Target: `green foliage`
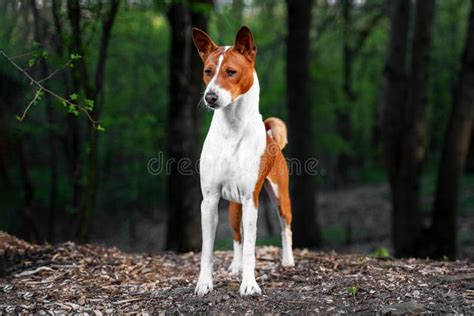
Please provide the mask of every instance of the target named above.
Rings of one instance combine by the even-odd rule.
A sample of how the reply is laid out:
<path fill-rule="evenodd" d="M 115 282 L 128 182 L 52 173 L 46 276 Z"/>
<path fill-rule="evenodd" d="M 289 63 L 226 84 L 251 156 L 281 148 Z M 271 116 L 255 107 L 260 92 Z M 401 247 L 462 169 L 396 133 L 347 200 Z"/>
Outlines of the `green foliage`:
<path fill-rule="evenodd" d="M 33 41 L 30 54 L 29 53 L 30 57 L 28 60 L 28 67 L 32 67 L 39 63 L 42 59 L 48 59 L 49 53 L 45 50 L 42 47 L 39 43 Z"/>
<path fill-rule="evenodd" d="M 41 100 L 44 95 L 44 91 L 43 93 L 42 89 L 37 89 L 35 93 L 34 98 L 35 102 L 41 101 Z"/>
<path fill-rule="evenodd" d="M 421 188 L 420 193 L 421 205 L 420 212 L 428 214 L 432 212 L 433 207 L 432 198 L 435 194 L 437 183 L 437 170 L 434 168 L 426 168 L 421 179 Z M 474 175 L 470 174 L 466 174 L 462 176 L 460 186 L 460 193 L 459 200 L 458 213 L 462 215 L 468 215 L 474 213 L 474 197 L 471 193 L 474 187 Z"/>
<path fill-rule="evenodd" d="M 222 239 L 217 239 L 215 240 L 214 249 L 217 250 L 231 250 L 233 246 L 232 245 L 232 238 L 224 238 Z"/>
<path fill-rule="evenodd" d="M 100 121 L 95 126 L 100 133 L 98 159 L 99 164 L 98 215 L 133 211 L 147 213 L 165 202 L 167 177 L 165 173 L 153 175 L 146 171 L 147 162 L 167 149 L 169 95 L 170 30 L 166 15 L 168 1 L 155 1 L 121 7 L 112 34 L 105 76 L 104 103 L 86 98 L 84 91 L 75 91 L 72 80 L 66 82 L 59 75 L 48 81 L 48 87 L 58 92 L 68 100 L 56 101 L 53 111 L 56 122 L 48 123 L 46 111 L 38 106 L 29 115 L 31 119 L 25 120 L 19 114 L 32 99 L 34 104 L 44 99 L 44 90 L 29 88 L 29 82 L 0 62 L 0 74 L 5 73 L 25 87 L 27 92 L 15 93 L 15 104 L 4 109 L 1 123 L 14 137 L 25 136 L 27 153 L 39 144 L 48 144 L 48 131 L 53 131 L 61 140 L 69 138 L 73 131 L 71 119 L 80 131 L 80 139 L 85 138 L 87 123 L 83 114 L 100 112 Z M 354 60 L 352 81 L 355 98 L 348 98 L 343 91 L 343 40 L 341 16 L 338 8 L 325 1 L 315 1 L 311 31 L 310 58 L 311 112 L 306 114 L 312 118 L 314 134 L 314 153 L 330 161 L 342 153 L 349 154 L 360 162 L 355 174 L 360 182 L 377 183 L 386 181 L 380 146 L 373 139 L 378 117 L 381 79 L 386 56 L 388 36 L 388 19 L 384 16 L 370 34 L 361 50 Z M 240 13 L 227 1 L 218 4 L 212 12 L 209 5 L 200 5 L 196 9 L 210 14 L 209 33 L 219 45 L 231 45 L 240 26 L 246 24 L 252 29 L 258 49 L 256 66 L 261 87 L 260 106 L 263 117 L 274 116 L 287 120 L 286 78 L 286 1 L 253 0 L 244 2 L 244 9 Z M 452 84 L 457 72 L 465 35 L 469 1 L 463 0 L 437 1 L 430 68 L 428 128 L 429 143 L 426 159 L 426 168 L 421 187 L 423 207 L 421 211 L 429 212 L 436 181 L 436 168 L 451 105 Z M 39 61 L 47 59 L 53 70 L 65 67 L 64 72 L 78 74 L 74 68 L 81 59 L 87 59 L 88 73 L 93 74 L 96 66 L 100 36 L 97 26 L 97 12 L 91 9 L 92 18 L 83 20 L 81 28 L 87 41 L 83 52 L 68 52 L 61 56 L 37 44 L 28 43 L 15 23 L 16 17 L 0 11 L 0 44 L 12 56 L 30 52 L 24 57 L 18 59 L 27 70 L 36 75 Z M 22 184 L 16 161 L 10 171 L 10 178 L 14 180 L 0 198 L 5 213 L 0 214 L 0 228 L 17 225 L 19 210 L 22 206 Z M 34 198 L 38 201 L 38 216 L 47 215 L 50 177 L 47 150 L 41 150 L 31 163 L 33 184 L 37 191 Z M 72 199 L 71 176 L 73 172 L 67 164 L 71 154 L 66 146 L 59 154 L 58 202 L 64 213 L 72 214 L 78 211 L 70 205 Z M 349 113 L 353 136 L 348 142 L 340 136 L 336 128 L 337 113 Z M 360 9 L 355 14 L 354 27 L 348 36 L 351 43 L 355 42 L 358 30 L 363 29 L 371 15 Z M 323 239 L 330 243 L 343 243 L 346 239 L 346 232 L 340 228 L 323 228 Z M 460 200 L 460 214 L 471 214 L 474 209 L 474 197 L 465 193 Z M 203 110 L 201 136 L 205 136 L 210 123 L 212 112 Z M 83 145 L 78 157 L 83 168 L 87 168 L 85 156 L 89 149 Z M 465 176 L 462 185 L 463 189 L 474 187 L 474 176 Z M 257 242 L 263 244 L 280 245 L 278 236 Z M 65 47 L 71 47 L 72 41 L 69 34 L 64 34 Z M 385 257 L 384 247 L 373 252 L 378 257 Z M 230 249 L 231 239 L 222 243 Z M 322 161 L 321 168 L 331 168 Z M 324 21 L 329 21 L 325 28 L 320 27 Z M 291 143 L 286 154 L 291 155 Z M 379 5 L 383 1 L 369 1 Z M 79 183 L 84 186 L 84 177 Z"/>
<path fill-rule="evenodd" d="M 346 241 L 347 235 L 346 237 L 346 232 L 343 228 L 339 227 L 326 227 L 322 229 L 322 237 L 324 242 L 327 243 L 334 244 L 332 243 L 341 244 Z"/>
<path fill-rule="evenodd" d="M 374 251 L 369 254 L 370 257 L 381 258 L 386 258 L 390 257 L 390 254 L 387 248 L 383 247 L 379 247 L 374 250 Z"/>
<path fill-rule="evenodd" d="M 361 285 L 357 284 L 351 287 L 347 288 L 347 292 L 350 294 L 355 297 L 359 291 L 360 290 L 360 286 Z"/>
<path fill-rule="evenodd" d="M 440 152 L 450 112 L 452 100 L 452 89 L 460 64 L 459 62 L 464 45 L 467 26 L 467 19 L 468 15 L 469 1 L 459 0 L 453 0 L 451 1 L 441 1 L 437 2 L 437 11 L 435 15 L 434 32 L 430 54 L 429 99 L 430 106 L 428 107 L 429 143 L 429 150 L 428 154 Z"/>
<path fill-rule="evenodd" d="M 387 181 L 387 177 L 386 172 L 382 167 L 383 166 L 369 165 L 365 165 L 359 172 L 359 180 L 364 183 L 369 183 L 374 184 L 383 183 Z"/>
<path fill-rule="evenodd" d="M 82 58 L 82 56 L 77 53 L 72 53 L 70 54 L 70 58 L 72 61 L 76 61 Z"/>
<path fill-rule="evenodd" d="M 271 236 L 264 238 L 258 238 L 256 244 L 258 246 L 275 246 L 280 247 L 282 246 L 281 241 L 281 236 L 279 235 L 273 235 L 275 236 Z"/>
<path fill-rule="evenodd" d="M 85 108 L 89 111 L 92 111 L 94 108 L 94 100 L 89 99 L 85 98 L 87 99 L 84 99 Z"/>

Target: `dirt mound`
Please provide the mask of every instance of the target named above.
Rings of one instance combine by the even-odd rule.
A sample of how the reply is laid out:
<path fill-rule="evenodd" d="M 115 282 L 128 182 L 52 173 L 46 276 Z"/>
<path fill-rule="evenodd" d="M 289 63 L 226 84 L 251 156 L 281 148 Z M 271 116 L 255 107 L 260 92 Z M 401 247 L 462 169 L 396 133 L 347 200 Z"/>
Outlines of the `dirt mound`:
<path fill-rule="evenodd" d="M 273 247 L 257 248 L 257 280 L 263 289 L 263 296 L 242 298 L 238 295 L 239 278 L 231 276 L 227 271 L 232 255 L 230 251 L 216 251 L 215 256 L 214 293 L 203 298 L 194 296 L 193 291 L 199 267 L 199 254 L 193 253 L 181 254 L 169 253 L 153 254 L 126 254 L 115 248 L 106 248 L 90 245 L 80 246 L 73 243 L 66 243 L 55 246 L 33 246 L 0 232 L 0 251 L 15 255 L 15 261 L 10 263 L 0 281 L 0 313 L 39 312 L 100 312 L 104 313 L 121 312 L 216 312 L 220 313 L 271 312 L 287 313 L 304 312 L 380 312 L 384 313 L 427 312 L 474 313 L 474 266 L 467 261 L 447 262 L 407 259 L 409 260 L 381 259 L 352 255 L 338 255 L 334 253 L 318 253 L 305 250 L 295 250 L 296 268 L 283 269 L 280 264 L 280 249 Z"/>

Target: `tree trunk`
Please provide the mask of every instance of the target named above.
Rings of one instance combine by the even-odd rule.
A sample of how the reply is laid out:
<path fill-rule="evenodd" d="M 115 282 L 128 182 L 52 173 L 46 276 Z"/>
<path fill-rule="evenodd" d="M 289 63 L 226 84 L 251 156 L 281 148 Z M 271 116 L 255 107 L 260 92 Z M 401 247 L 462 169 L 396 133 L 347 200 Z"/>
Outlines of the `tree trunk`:
<path fill-rule="evenodd" d="M 443 148 L 438 174 L 437 188 L 434 205 L 432 232 L 432 243 L 434 247 L 432 256 L 439 257 L 446 256 L 453 260 L 456 255 L 456 220 L 460 183 L 469 147 L 474 117 L 474 73 L 474 0 L 471 0 L 471 10 L 469 20 L 467 36 L 459 74 L 453 90 L 453 102 L 449 124 L 445 136 Z"/>
<path fill-rule="evenodd" d="M 358 145 L 353 143 L 354 138 L 351 114 L 359 96 L 354 88 L 354 73 L 355 63 L 358 59 L 363 48 L 372 31 L 376 28 L 384 15 L 383 6 L 377 6 L 365 9 L 359 8 L 354 9 L 354 0 L 341 0 L 340 4 L 342 15 L 343 30 L 342 37 L 342 80 L 343 82 L 342 89 L 345 96 L 344 103 L 336 110 L 336 129 L 338 134 L 347 146 L 342 152 L 338 154 L 335 167 L 334 182 L 336 187 L 346 186 L 354 181 L 354 171 L 365 157 L 361 157 L 352 149 Z M 353 23 L 358 18 L 352 16 L 361 10 L 365 10 L 364 15 L 371 16 L 363 26 L 357 26 L 361 23 Z"/>
<path fill-rule="evenodd" d="M 169 6 L 168 17 L 171 26 L 170 79 L 170 86 L 169 90 L 170 102 L 168 112 L 168 136 L 167 143 L 168 159 L 173 162 L 168 179 L 168 226 L 166 248 L 170 250 L 185 251 L 199 249 L 201 242 L 200 237 L 200 212 L 201 198 L 199 176 L 195 171 L 195 166 L 199 156 L 201 119 L 200 111 L 197 105 L 200 99 L 202 90 L 202 63 L 192 43 L 192 26 L 197 27 L 203 30 L 207 29 L 208 14 L 202 11 L 193 12 L 192 8 L 197 4 L 207 4 L 212 9 L 212 1 L 208 0 L 204 1 L 191 1 L 188 5 L 175 3 Z M 188 173 L 178 169 L 184 166 L 182 161 L 187 161 L 191 164 L 185 166 Z"/>
<path fill-rule="evenodd" d="M 82 57 L 76 62 L 77 70 L 75 77 L 76 81 L 84 91 L 86 98 L 92 100 L 96 103 L 89 115 L 97 122 L 100 118 L 101 107 L 103 106 L 103 89 L 105 69 L 107 58 L 107 54 L 112 30 L 119 7 L 120 0 L 114 0 L 110 2 L 110 8 L 104 17 L 97 64 L 93 81 L 89 76 L 83 45 L 81 27 L 80 23 L 81 19 L 81 9 L 79 0 L 67 0 L 68 15 L 71 26 L 72 34 L 72 48 L 75 53 L 79 53 Z M 98 188 L 98 169 L 97 165 L 98 147 L 98 131 L 95 126 L 89 128 L 89 134 L 87 158 L 87 182 L 84 206 L 80 208 L 80 221 L 78 235 L 79 241 L 84 243 L 89 241 L 93 215 L 94 215 L 96 204 L 96 196 Z"/>
<path fill-rule="evenodd" d="M 392 195 L 392 235 L 393 243 L 399 254 L 401 244 L 407 243 L 401 240 L 404 233 L 400 231 L 403 218 L 408 222 L 408 227 L 417 229 L 417 220 L 410 214 L 404 217 L 400 210 L 402 192 L 399 192 L 401 184 L 398 178 L 400 166 L 399 163 L 399 150 L 402 140 L 402 117 L 400 108 L 406 101 L 406 87 L 405 83 L 407 79 L 406 66 L 410 13 L 411 9 L 410 0 L 397 0 L 391 2 L 390 23 L 390 35 L 387 61 L 384 69 L 381 94 L 381 125 L 382 142 L 384 157 Z M 414 238 L 410 235 L 409 240 Z"/>
<path fill-rule="evenodd" d="M 19 136 L 17 141 L 18 145 L 18 149 L 20 169 L 20 175 L 23 183 L 24 193 L 24 205 L 22 215 L 22 224 L 21 229 L 19 233 L 19 237 L 28 241 L 33 242 L 37 242 L 39 238 L 38 231 L 33 217 L 34 199 L 35 192 L 33 184 L 31 179 L 29 167 L 27 159 L 27 154 L 25 153 L 24 136 Z"/>
<path fill-rule="evenodd" d="M 351 0 L 341 0 L 343 23 L 343 89 L 346 99 L 346 103 L 336 111 L 336 127 L 338 135 L 343 139 L 345 143 L 349 146 L 352 138 L 352 130 L 350 112 L 351 105 L 355 99 L 355 94 L 352 87 L 353 65 L 355 56 L 350 42 L 350 38 L 352 31 L 352 18 L 351 13 L 353 4 Z M 351 173 L 354 166 L 354 158 L 352 153 L 347 148 L 342 152 L 338 154 L 335 169 L 336 173 L 334 182 L 337 188 L 353 181 Z"/>
<path fill-rule="evenodd" d="M 418 256 L 420 249 L 420 225 L 418 216 L 420 176 L 424 155 L 426 135 L 426 116 L 429 50 L 434 9 L 434 0 L 416 0 L 415 28 L 411 50 L 411 61 L 408 75 L 405 70 L 406 66 L 410 12 L 410 0 L 404 0 L 392 1 L 390 45 L 382 89 L 383 130 L 384 152 L 392 193 L 393 221 L 393 242 L 396 256 Z"/>
<path fill-rule="evenodd" d="M 52 126 L 55 121 L 51 96 L 47 94 L 45 95 L 46 111 L 46 115 L 49 128 L 47 137 L 48 137 L 49 164 L 50 172 L 50 186 L 49 197 L 50 203 L 48 213 L 46 240 L 50 243 L 54 243 L 55 235 L 55 228 L 57 197 L 58 159 L 56 145 L 56 138 L 52 130 Z M 35 40 L 44 47 L 46 47 L 46 42 L 45 38 L 46 30 L 46 26 L 41 22 L 38 9 L 36 6 L 36 0 L 31 0 L 30 3 L 33 11 Z M 42 78 L 46 78 L 49 74 L 49 69 L 47 61 L 42 59 L 40 71 Z M 48 89 L 48 83 L 46 82 L 44 84 Z"/>
<path fill-rule="evenodd" d="M 313 147 L 314 138 L 312 116 L 312 104 L 310 96 L 309 57 L 310 42 L 309 37 L 312 4 L 312 0 L 287 0 L 288 11 L 287 62 L 286 72 L 287 79 L 289 143 L 291 156 L 299 161 L 302 167 L 304 167 L 306 160 L 315 158 Z M 293 218 L 293 238 L 295 247 L 312 247 L 320 245 L 320 230 L 317 220 L 316 187 L 316 179 L 303 168 L 301 174 L 292 174 L 291 193 L 294 213 Z"/>
<path fill-rule="evenodd" d="M 82 242 L 89 242 L 93 216 L 95 212 L 98 186 L 98 142 L 99 132 L 95 126 L 89 128 L 89 149 L 87 157 L 88 164 L 87 175 L 87 186 L 84 207 L 82 213 L 83 219 L 79 234 L 79 240 Z M 100 44 L 99 53 L 95 75 L 94 87 L 91 94 L 87 96 L 89 99 L 94 100 L 95 104 L 93 109 L 90 114 L 95 121 L 100 121 L 100 115 L 103 105 L 103 90 L 105 71 L 105 67 L 107 59 L 107 54 L 110 41 L 112 28 L 118 11 L 120 0 L 113 0 L 110 4 L 110 9 L 104 19 Z"/>
<path fill-rule="evenodd" d="M 74 215 L 78 215 L 81 206 L 82 194 L 82 186 L 81 182 L 83 169 L 81 155 L 81 150 L 83 142 L 82 137 L 82 126 L 81 122 L 71 115 L 66 117 L 66 123 L 68 130 L 67 135 L 64 139 L 65 154 L 68 160 L 72 190 L 72 197 L 69 205 L 67 206 Z M 51 5 L 51 14 L 53 18 L 55 33 L 51 41 L 58 56 L 65 57 L 66 49 L 64 39 L 64 29 L 61 18 L 61 10 L 62 2 L 59 0 L 52 0 Z M 65 87 L 66 95 L 70 95 L 73 91 L 77 93 L 80 90 L 78 78 L 74 75 L 75 69 L 71 68 L 70 76 L 67 72 L 60 72 L 61 79 Z M 74 216 L 68 218 L 68 224 L 70 234 L 68 239 L 76 237 L 77 223 L 77 218 Z M 70 52 L 77 52 L 72 47 Z"/>
<path fill-rule="evenodd" d="M 469 173 L 474 173 L 474 127 L 471 132 L 471 141 L 470 141 L 468 157 L 467 158 L 465 171 Z"/>

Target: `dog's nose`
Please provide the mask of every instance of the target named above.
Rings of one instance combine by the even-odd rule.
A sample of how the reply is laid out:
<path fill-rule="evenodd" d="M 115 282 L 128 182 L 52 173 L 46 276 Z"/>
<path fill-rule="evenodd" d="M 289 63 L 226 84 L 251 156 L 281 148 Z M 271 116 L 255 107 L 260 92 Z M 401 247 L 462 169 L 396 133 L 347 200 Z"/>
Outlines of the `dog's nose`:
<path fill-rule="evenodd" d="M 205 99 L 208 104 L 210 105 L 214 105 L 216 102 L 218 98 L 217 94 L 213 92 L 207 92 L 205 95 Z"/>

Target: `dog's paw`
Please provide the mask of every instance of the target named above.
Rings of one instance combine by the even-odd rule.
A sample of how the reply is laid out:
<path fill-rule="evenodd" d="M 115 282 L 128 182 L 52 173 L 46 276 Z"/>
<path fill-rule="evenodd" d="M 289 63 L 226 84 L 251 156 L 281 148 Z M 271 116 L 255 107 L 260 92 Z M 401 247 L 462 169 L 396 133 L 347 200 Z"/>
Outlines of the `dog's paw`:
<path fill-rule="evenodd" d="M 259 295 L 261 294 L 261 290 L 255 280 L 247 281 L 244 280 L 241 285 L 240 288 L 240 295 L 243 296 L 253 295 L 255 294 Z"/>
<path fill-rule="evenodd" d="M 228 268 L 228 271 L 233 275 L 239 275 L 242 271 L 242 264 L 241 262 L 237 262 L 233 260 L 231 264 Z"/>
<path fill-rule="evenodd" d="M 213 285 L 212 280 L 203 280 L 199 279 L 195 289 L 195 294 L 199 296 L 203 296 L 207 294 L 213 290 Z"/>
<path fill-rule="evenodd" d="M 287 257 L 283 257 L 282 260 L 282 266 L 285 267 L 294 267 L 295 263 L 294 264 L 294 260 L 292 256 L 288 258 Z"/>

